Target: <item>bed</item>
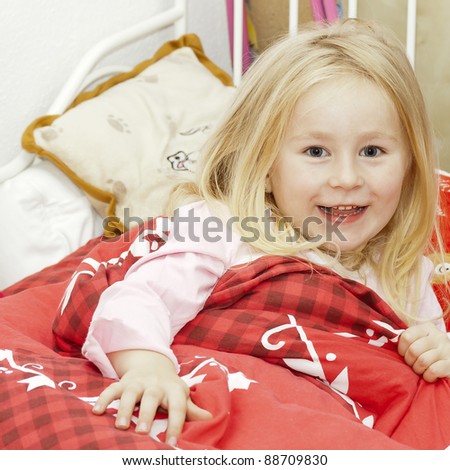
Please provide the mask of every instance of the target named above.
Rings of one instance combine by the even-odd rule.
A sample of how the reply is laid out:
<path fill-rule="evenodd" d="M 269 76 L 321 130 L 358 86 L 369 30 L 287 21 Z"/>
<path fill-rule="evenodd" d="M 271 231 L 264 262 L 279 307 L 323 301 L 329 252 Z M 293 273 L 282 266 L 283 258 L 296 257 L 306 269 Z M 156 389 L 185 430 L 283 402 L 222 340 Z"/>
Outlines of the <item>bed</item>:
<path fill-rule="evenodd" d="M 112 403 L 105 416 L 95 416 L 91 409 L 101 391 L 110 383 L 80 352 L 98 296 L 110 284 L 122 279 L 127 269 L 144 254 L 158 249 L 164 243 L 163 200 L 175 183 L 192 178 L 199 149 L 234 94 L 242 65 L 239 35 L 234 38 L 234 78 L 209 60 L 197 35 L 183 31 L 186 2 L 178 0 L 161 15 L 141 24 L 133 33 L 120 34 L 88 53 L 51 108 L 51 113 L 33 121 L 24 132 L 23 147 L 49 166 L 43 171 L 59 172 L 86 195 L 83 205 L 84 215 L 73 219 L 74 230 L 83 225 L 88 232 L 77 238 L 78 246 L 60 260 L 4 288 L 0 300 L 1 337 L 0 354 L 0 449 L 172 449 L 163 441 L 168 417 L 159 412 L 148 436 L 113 428 L 117 403 Z M 372 290 L 322 269 L 313 280 L 308 267 L 277 257 L 262 257 L 246 269 L 228 273 L 218 283 L 200 315 L 175 337 L 174 349 L 181 366 L 180 374 L 190 387 L 194 402 L 213 413 L 211 421 L 187 422 L 177 445 L 182 450 L 232 449 L 444 449 L 450 447 L 450 381 L 445 379 L 429 385 L 413 373 L 396 352 L 396 342 L 405 326 Z M 91 72 L 100 57 L 123 41 L 128 42 L 174 24 L 174 39 L 163 44 L 149 59 L 104 81 L 104 70 Z M 450 233 L 446 227 L 450 210 L 450 175 L 440 171 L 442 200 L 439 213 L 446 251 L 450 254 Z M 443 306 L 447 303 L 441 274 L 450 268 L 450 263 L 435 260 L 434 290 Z M 242 1 L 234 3 L 236 32 L 242 29 Z M 278 298 L 289 299 L 279 311 Z M 295 15 L 290 23 L 292 35 L 296 27 Z"/>

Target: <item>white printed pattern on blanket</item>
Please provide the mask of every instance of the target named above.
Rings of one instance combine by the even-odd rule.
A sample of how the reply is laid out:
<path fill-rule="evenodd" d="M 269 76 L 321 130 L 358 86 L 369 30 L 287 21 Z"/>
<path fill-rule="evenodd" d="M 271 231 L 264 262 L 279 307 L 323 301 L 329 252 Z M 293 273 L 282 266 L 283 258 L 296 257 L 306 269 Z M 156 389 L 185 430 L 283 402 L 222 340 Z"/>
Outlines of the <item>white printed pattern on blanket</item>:
<path fill-rule="evenodd" d="M 371 428 L 374 426 L 374 417 L 370 415 L 363 418 L 360 415 L 362 408 L 360 404 L 354 401 L 347 395 L 349 388 L 349 383 L 348 368 L 344 367 L 340 373 L 330 382 L 327 378 L 323 365 L 312 341 L 309 340 L 303 328 L 297 324 L 295 316 L 287 315 L 289 322 L 266 331 L 261 340 L 263 347 L 271 351 L 279 350 L 285 345 L 285 341 L 281 340 L 274 344 L 269 341 L 271 336 L 287 329 L 295 328 L 297 331 L 301 340 L 305 344 L 311 359 L 297 358 L 299 359 L 287 358 L 283 359 L 287 366 L 297 371 L 314 377 L 319 380 L 348 403 L 351 407 L 356 417 L 362 421 L 362 423 Z M 374 320 L 374 323 L 396 335 L 390 339 L 385 336 L 381 336 L 376 339 L 372 339 L 375 330 L 367 329 L 366 333 L 369 338 L 368 344 L 377 347 L 381 347 L 389 341 L 396 343 L 403 329 L 395 329 L 385 322 Z M 325 360 L 329 362 L 336 360 L 336 354 L 330 351 L 325 354 Z M 333 334 L 349 338 L 356 337 L 354 334 L 343 332 Z"/>
<path fill-rule="evenodd" d="M 218 367 L 227 378 L 228 388 L 229 392 L 236 390 L 248 390 L 251 384 L 257 382 L 249 379 L 241 372 L 230 372 L 228 368 L 213 358 L 200 356 L 196 356 L 193 360 L 180 364 L 181 367 L 190 363 L 194 362 L 195 359 L 204 359 L 201 363 L 196 366 L 187 374 L 180 377 L 190 387 L 202 383 L 208 373 L 207 367 Z M 148 435 L 160 443 L 158 435 L 167 429 L 168 420 L 166 418 L 162 419 L 155 419 Z M 93 406 L 99 397 L 77 397 Z M 114 400 L 107 408 L 118 411 L 120 400 Z M 137 422 L 137 417 L 133 415 L 131 419 L 135 425 Z M 115 412 L 113 416 L 118 415 Z M 134 409 L 137 411 L 138 407 Z"/>
<path fill-rule="evenodd" d="M 69 390 L 74 390 L 76 387 L 76 383 L 69 381 L 62 381 L 56 384 L 53 380 L 43 373 L 38 371 L 43 371 L 44 367 L 42 365 L 35 363 L 28 363 L 21 366 L 16 363 L 13 356 L 13 351 L 8 349 L 0 350 L 0 362 L 5 365 L 0 366 L 0 373 L 11 374 L 17 371 L 27 374 L 31 374 L 31 377 L 20 380 L 17 383 L 27 384 L 27 393 L 37 388 L 45 386 L 55 389 L 57 384 L 61 388 L 64 386 Z"/>
<path fill-rule="evenodd" d="M 67 390 L 74 390 L 78 387 L 73 381 L 62 381 L 57 384 L 53 380 L 42 372 L 44 368 L 41 364 L 29 363 L 21 366 L 16 363 L 14 359 L 14 354 L 12 350 L 5 349 L 0 351 L 0 374 L 10 375 L 17 371 L 32 376 L 17 381 L 17 383 L 27 384 L 27 392 L 30 392 L 40 387 L 49 387 L 55 389 L 57 385 L 60 387 L 66 386 Z M 199 356 L 195 356 L 195 359 L 204 359 L 187 374 L 181 377 L 189 387 L 196 385 L 202 382 L 208 374 L 208 368 L 214 367 L 218 367 L 227 378 L 228 389 L 230 393 L 235 390 L 248 390 L 251 384 L 257 382 L 248 378 L 241 372 L 230 372 L 228 368 L 213 358 Z M 155 419 L 152 426 L 149 436 L 158 441 L 159 441 L 158 435 L 167 429 L 167 419 Z M 93 407 L 99 396 L 83 397 L 76 397 Z M 120 400 L 115 400 L 107 407 L 117 412 Z M 136 424 L 138 418 L 132 415 L 132 421 Z M 186 365 L 195 361 L 193 360 L 180 365 Z"/>
<path fill-rule="evenodd" d="M 154 218 L 156 225 L 155 229 L 149 229 L 145 230 L 137 236 L 128 249 L 121 253 L 118 257 L 112 258 L 106 261 L 98 261 L 92 258 L 85 258 L 81 264 L 85 269 L 75 271 L 68 286 L 65 291 L 59 306 L 60 314 L 62 316 L 69 302 L 73 290 L 76 284 L 79 280 L 79 277 L 85 275 L 93 277 L 101 266 L 106 267 L 116 265 L 120 266 L 129 255 L 131 255 L 136 258 L 140 258 L 159 249 L 163 241 L 167 240 L 168 233 L 167 233 L 163 217 Z M 158 236 L 162 241 L 159 242 L 156 240 L 147 238 L 150 236 Z"/>

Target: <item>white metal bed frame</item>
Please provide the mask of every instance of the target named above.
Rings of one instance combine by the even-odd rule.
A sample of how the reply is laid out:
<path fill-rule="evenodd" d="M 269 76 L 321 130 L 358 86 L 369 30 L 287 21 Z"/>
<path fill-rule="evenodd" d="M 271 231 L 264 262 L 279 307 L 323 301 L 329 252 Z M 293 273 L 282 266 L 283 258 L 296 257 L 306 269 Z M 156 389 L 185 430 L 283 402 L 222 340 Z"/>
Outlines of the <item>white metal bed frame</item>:
<path fill-rule="evenodd" d="M 128 71 L 129 67 L 117 66 L 107 66 L 93 70 L 100 60 L 116 50 L 170 26 L 174 25 L 174 37 L 178 37 L 186 33 L 187 24 L 186 20 L 187 6 L 187 0 L 173 0 L 173 6 L 167 10 L 149 19 L 104 39 L 96 45 L 85 54 L 48 110 L 48 114 L 61 114 L 68 106 L 80 91 L 101 78 L 120 72 Z M 242 41 L 244 0 L 234 0 L 233 64 L 233 79 L 236 86 L 240 84 L 242 72 Z M 406 50 L 412 65 L 414 66 L 415 56 L 416 24 L 417 0 L 408 0 Z M 34 161 L 34 156 L 23 151 L 19 156 L 0 169 L 0 182 L 12 177 L 28 167 Z M 296 35 L 298 28 L 298 0 L 289 0 L 289 35 Z M 357 17 L 358 0 L 347 0 L 347 16 L 352 18 Z"/>
<path fill-rule="evenodd" d="M 122 67 L 113 66 L 101 68 L 92 72 L 96 64 L 104 57 L 114 51 L 161 29 L 174 25 L 174 36 L 178 37 L 186 33 L 187 24 L 186 20 L 187 0 L 174 0 L 173 7 L 158 15 L 103 40 L 91 49 L 83 58 L 50 108 L 49 114 L 62 113 L 78 93 L 86 86 L 105 76 L 126 70 Z M 243 20 L 243 8 L 244 0 L 234 0 L 233 63 L 233 78 L 236 85 L 240 83 L 242 72 L 242 42 Z M 408 0 L 406 49 L 410 61 L 414 66 L 415 52 L 417 0 Z M 295 35 L 298 30 L 298 0 L 289 0 L 289 35 Z M 357 18 L 358 0 L 347 0 L 348 8 L 348 17 Z"/>

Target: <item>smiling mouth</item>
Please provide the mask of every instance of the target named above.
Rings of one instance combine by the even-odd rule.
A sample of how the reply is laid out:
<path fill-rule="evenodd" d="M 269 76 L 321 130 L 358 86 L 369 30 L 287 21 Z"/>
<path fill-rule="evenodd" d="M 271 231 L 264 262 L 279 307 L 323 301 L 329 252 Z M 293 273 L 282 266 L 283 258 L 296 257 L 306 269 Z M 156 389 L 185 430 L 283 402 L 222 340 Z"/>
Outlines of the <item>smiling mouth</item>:
<path fill-rule="evenodd" d="M 318 208 L 322 211 L 329 215 L 336 217 L 348 217 L 358 215 L 363 211 L 369 206 L 349 205 L 325 206 L 320 206 L 319 204 Z"/>

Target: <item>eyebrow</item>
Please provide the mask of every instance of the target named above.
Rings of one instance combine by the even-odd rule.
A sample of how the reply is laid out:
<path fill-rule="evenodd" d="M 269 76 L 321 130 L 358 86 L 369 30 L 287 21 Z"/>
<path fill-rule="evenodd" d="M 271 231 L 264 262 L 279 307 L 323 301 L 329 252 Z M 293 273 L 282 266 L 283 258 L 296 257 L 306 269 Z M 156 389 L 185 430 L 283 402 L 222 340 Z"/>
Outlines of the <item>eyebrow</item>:
<path fill-rule="evenodd" d="M 388 140 L 396 142 L 401 141 L 401 137 L 394 134 L 386 133 L 379 131 L 370 131 L 359 134 L 358 133 L 358 137 L 367 140 L 377 140 L 375 139 Z M 306 139 L 313 139 L 320 140 L 329 138 L 334 136 L 334 134 L 320 131 L 314 131 L 310 132 L 306 131 L 295 135 L 290 140 L 298 141 Z"/>
<path fill-rule="evenodd" d="M 374 139 L 379 139 L 395 141 L 397 142 L 401 140 L 398 135 L 388 133 L 388 132 L 375 131 L 373 132 L 369 132 L 360 134 L 362 135 L 360 136 L 369 140 Z"/>

